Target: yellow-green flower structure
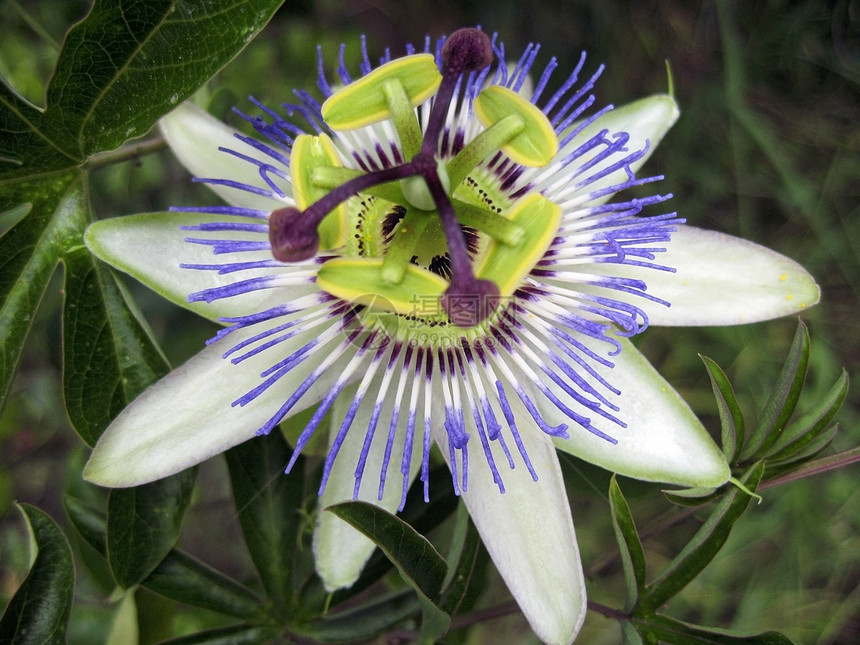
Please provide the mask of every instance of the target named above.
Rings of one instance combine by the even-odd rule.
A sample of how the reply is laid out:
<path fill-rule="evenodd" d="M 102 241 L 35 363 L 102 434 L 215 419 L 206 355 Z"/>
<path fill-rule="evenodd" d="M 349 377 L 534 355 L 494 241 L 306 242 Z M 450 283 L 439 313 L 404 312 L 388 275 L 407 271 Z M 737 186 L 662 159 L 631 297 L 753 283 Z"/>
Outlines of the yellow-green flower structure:
<path fill-rule="evenodd" d="M 659 94 L 617 109 L 595 109 L 592 89 L 602 69 L 580 81 L 585 56 L 552 93 L 548 88 L 558 66 L 554 58 L 538 71 L 536 45 L 509 62 L 502 42 L 476 29 L 465 29 L 374 66 L 364 51 L 357 76 L 349 73 L 342 49 L 335 86 L 319 65 L 319 99 L 303 90 L 279 112 L 254 101 L 260 115 L 244 115 L 258 136 L 240 134 L 192 105 L 183 105 L 161 122 L 162 133 L 180 161 L 226 203 L 104 220 L 90 227 L 85 241 L 95 254 L 173 301 L 225 326 L 205 348 L 142 394 L 116 418 L 95 447 L 84 476 L 111 488 L 130 486 L 168 476 L 259 435 L 305 409 L 309 420 L 294 443 L 294 459 L 318 432 L 329 436 L 320 491 L 322 505 L 358 498 L 397 511 L 416 477 L 427 486 L 430 461 L 443 458 L 493 560 L 538 637 L 551 644 L 572 642 L 585 614 L 584 579 L 557 449 L 629 477 L 684 486 L 720 486 L 731 476 L 724 456 L 686 404 L 628 340 L 650 325 L 732 325 L 794 313 L 818 301 L 818 286 L 797 263 L 746 241 L 690 227 L 663 206 L 671 195 L 632 196 L 662 177 L 636 174 L 679 115 L 673 98 Z M 319 513 L 315 537 L 316 569 L 330 590 L 352 584 L 372 551 L 372 542 L 329 513 Z"/>

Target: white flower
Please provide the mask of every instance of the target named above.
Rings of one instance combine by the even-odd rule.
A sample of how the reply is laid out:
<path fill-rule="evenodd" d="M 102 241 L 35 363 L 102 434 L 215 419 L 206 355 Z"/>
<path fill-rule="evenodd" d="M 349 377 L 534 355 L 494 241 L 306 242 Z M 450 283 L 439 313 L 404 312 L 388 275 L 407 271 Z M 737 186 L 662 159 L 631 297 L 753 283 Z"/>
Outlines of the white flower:
<path fill-rule="evenodd" d="M 161 122 L 164 136 L 183 164 L 229 204 L 97 222 L 86 235 L 95 254 L 176 302 L 227 326 L 204 350 L 151 387 L 118 416 L 101 438 L 85 471 L 87 479 L 110 487 L 132 486 L 170 475 L 269 430 L 300 410 L 318 406 L 295 448 L 296 456 L 330 410 L 329 449 L 321 490 L 323 506 L 355 496 L 395 511 L 416 475 L 426 482 L 432 443 L 438 446 L 491 556 L 537 635 L 548 643 L 571 643 L 585 615 L 584 580 L 556 448 L 626 476 L 687 486 L 720 486 L 731 475 L 722 454 L 681 398 L 627 340 L 651 325 L 730 325 L 791 314 L 817 302 L 819 289 L 795 262 L 745 241 L 685 226 L 674 214 L 640 214 L 670 196 L 612 198 L 621 191 L 657 180 L 634 175 L 679 115 L 672 97 L 658 96 L 588 115 L 596 75 L 577 86 L 584 58 L 555 94 L 544 96 L 554 59 L 526 90 L 537 49 L 530 46 L 510 72 L 501 46 L 476 30 L 460 30 L 432 54 L 411 54 L 373 69 L 365 54 L 359 79 L 353 81 L 341 59 L 337 92 L 320 73 L 323 106 L 303 91 L 283 116 L 258 104 L 264 116 L 246 117 L 263 139 L 240 135 L 193 106 L 183 105 Z M 321 513 L 315 541 L 318 571 L 329 589 L 352 584 L 372 550 L 372 543 L 332 515 Z M 401 472 L 400 486 L 389 482 L 391 469 Z"/>

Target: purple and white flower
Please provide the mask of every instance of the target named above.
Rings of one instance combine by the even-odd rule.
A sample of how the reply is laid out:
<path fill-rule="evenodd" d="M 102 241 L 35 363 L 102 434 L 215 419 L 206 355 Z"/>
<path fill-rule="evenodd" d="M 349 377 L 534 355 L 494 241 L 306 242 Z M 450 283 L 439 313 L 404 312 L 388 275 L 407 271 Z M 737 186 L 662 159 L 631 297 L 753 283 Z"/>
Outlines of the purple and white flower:
<path fill-rule="evenodd" d="M 95 447 L 84 476 L 104 486 L 131 486 L 171 475 L 265 432 L 304 409 L 314 410 L 294 448 L 296 456 L 316 433 L 327 433 L 329 445 L 320 492 L 322 506 L 356 497 L 396 511 L 416 477 L 425 483 L 437 446 L 494 562 L 539 638 L 549 643 L 570 643 L 585 614 L 585 583 L 556 449 L 623 475 L 684 486 L 720 486 L 731 476 L 725 458 L 684 402 L 628 340 L 650 325 L 734 325 L 791 314 L 817 302 L 819 288 L 795 262 L 744 240 L 697 229 L 661 209 L 670 195 L 633 196 L 630 190 L 663 179 L 636 174 L 679 115 L 671 96 L 652 96 L 624 107 L 595 109 L 592 89 L 602 69 L 581 80 L 585 56 L 553 93 L 547 89 L 558 63 L 536 68 L 536 45 L 510 64 L 502 43 L 469 29 L 396 59 L 387 54 L 376 68 L 364 54 L 354 78 L 341 51 L 336 87 L 320 66 L 319 88 L 324 104 L 303 90 L 279 112 L 254 101 L 260 116 L 245 116 L 257 136 L 238 133 L 192 105 L 183 105 L 161 122 L 162 133 L 181 162 L 226 203 L 108 220 L 92 225 L 85 238 L 93 253 L 181 305 L 226 326 L 201 352 L 151 387 L 118 416 Z M 355 581 L 374 545 L 331 514 L 320 513 L 315 535 L 316 568 L 330 590 Z"/>

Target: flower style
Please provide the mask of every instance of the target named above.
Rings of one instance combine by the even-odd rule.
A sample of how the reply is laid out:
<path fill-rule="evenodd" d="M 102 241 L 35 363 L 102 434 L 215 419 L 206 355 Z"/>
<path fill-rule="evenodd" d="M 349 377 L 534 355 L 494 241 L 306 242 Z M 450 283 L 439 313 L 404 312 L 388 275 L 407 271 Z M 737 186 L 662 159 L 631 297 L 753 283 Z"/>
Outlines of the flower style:
<path fill-rule="evenodd" d="M 271 429 L 301 410 L 317 406 L 295 444 L 294 460 L 326 422 L 329 444 L 320 491 L 323 505 L 359 497 L 395 511 L 416 476 L 427 486 L 432 444 L 436 443 L 495 563 L 539 638 L 550 643 L 572 642 L 585 614 L 584 580 L 556 448 L 626 476 L 687 486 L 720 486 L 731 475 L 722 454 L 687 406 L 627 340 L 650 325 L 739 324 L 789 314 L 817 302 L 818 287 L 803 269 L 787 258 L 739 239 L 687 227 L 673 214 L 641 215 L 670 195 L 612 199 L 617 193 L 662 179 L 635 175 L 679 113 L 671 96 L 654 96 L 620 109 L 606 108 L 589 115 L 597 73 L 577 86 L 585 56 L 551 96 L 547 90 L 555 60 L 530 82 L 538 47 L 531 47 L 510 67 L 502 43 L 470 28 L 396 60 L 387 55 L 375 69 L 364 52 L 360 78 L 352 79 L 340 54 L 340 90 L 329 84 L 320 61 L 321 104 L 304 91 L 283 116 L 255 101 L 263 116 L 245 116 L 261 138 L 235 132 L 189 104 L 162 120 L 162 132 L 179 159 L 229 204 L 99 221 L 86 234 L 91 251 L 179 304 L 226 325 L 203 351 L 146 391 L 117 417 L 98 442 L 84 475 L 106 486 L 131 486 L 167 476 Z M 373 548 L 371 542 L 328 513 L 321 513 L 314 538 L 318 572 L 330 589 L 352 584 Z M 400 473 L 399 487 L 388 480 L 395 467 Z"/>

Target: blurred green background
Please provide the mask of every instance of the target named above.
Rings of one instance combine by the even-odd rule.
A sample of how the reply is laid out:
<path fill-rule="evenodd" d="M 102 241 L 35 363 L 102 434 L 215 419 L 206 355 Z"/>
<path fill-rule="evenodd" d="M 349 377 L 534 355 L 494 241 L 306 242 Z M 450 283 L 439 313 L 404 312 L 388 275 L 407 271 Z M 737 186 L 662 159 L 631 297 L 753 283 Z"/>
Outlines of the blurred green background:
<path fill-rule="evenodd" d="M 513 58 L 530 42 L 542 43 L 538 65 L 555 55 L 559 60 L 558 83 L 584 50 L 589 53 L 586 74 L 604 62 L 607 67 L 597 87 L 598 104 L 621 103 L 667 88 L 666 63 L 670 66 L 683 116 L 645 169 L 667 175 L 659 190 L 676 195 L 670 205 L 692 224 L 748 238 L 798 260 L 816 277 L 823 290 L 822 303 L 804 315 L 814 342 L 807 397 L 823 393 L 845 365 L 856 385 L 860 380 L 860 25 L 860 0 L 786 0 L 736 1 L 586 2 L 555 0 L 287 0 L 270 26 L 207 87 L 213 111 L 228 119 L 231 104 L 250 111 L 249 94 L 273 106 L 291 100 L 292 87 L 315 89 L 316 43 L 322 46 L 329 72 L 335 67 L 339 43 L 347 42 L 347 58 L 356 70 L 360 34 L 366 34 L 372 60 L 387 47 L 399 54 L 405 44 L 474 24 L 499 33 Z M 746 630 L 778 629 L 802 643 L 860 643 L 860 467 L 856 466 L 770 490 L 737 526 L 722 555 L 669 608 L 672 615 L 710 625 Z M 62 284 L 58 278 L 46 294 L 9 402 L 0 420 L 0 606 L 14 592 L 27 568 L 26 539 L 12 500 L 34 503 L 62 520 L 60 500 L 66 478 L 76 478 L 81 445 L 66 421 L 61 402 L 59 310 Z M 714 358 L 728 373 L 749 416 L 762 407 L 790 344 L 796 321 L 784 320 L 735 328 L 651 329 L 637 342 L 712 429 L 718 430 L 715 404 L 698 352 Z M 70 0 L 0 2 L 0 72 L 23 96 L 40 105 L 64 31 L 87 12 L 89 2 Z M 99 218 L 211 201 L 165 151 L 99 171 L 94 178 L 91 197 Z M 622 598 L 603 476 L 570 460 L 564 460 L 592 599 L 611 605 Z M 242 571 L 243 556 L 205 538 L 199 526 L 223 517 L 236 524 L 217 463 L 203 478 L 211 487 L 192 510 L 183 545 L 226 571 Z M 175 365 L 194 353 L 214 329 L 129 283 L 156 336 Z M 624 482 L 640 527 L 651 527 L 668 505 L 654 487 Z M 833 449 L 843 450 L 860 444 L 860 398 L 855 384 L 839 417 L 842 429 Z M 683 546 L 692 531 L 684 526 L 646 544 L 650 563 L 656 567 Z M 619 634 L 610 620 L 589 614 L 581 643 L 615 643 Z M 522 620 L 515 615 L 476 627 L 476 640 L 522 633 Z M 100 611 L 83 589 L 76 612 Z M 1 233 L 12 221 L 0 219 Z"/>

